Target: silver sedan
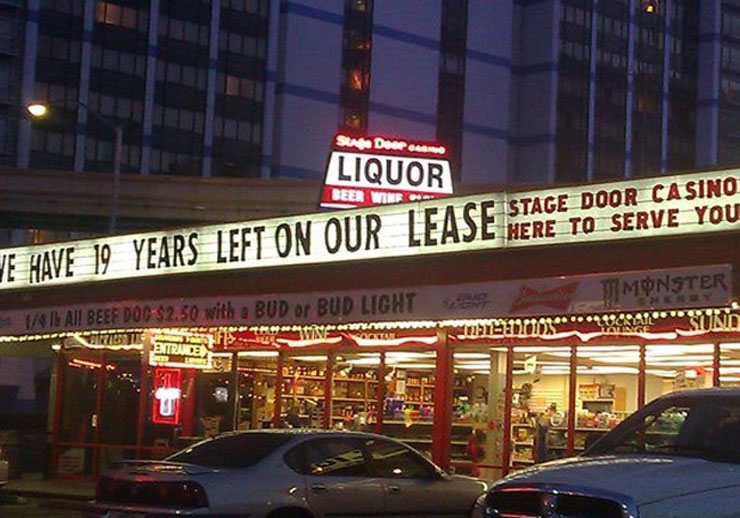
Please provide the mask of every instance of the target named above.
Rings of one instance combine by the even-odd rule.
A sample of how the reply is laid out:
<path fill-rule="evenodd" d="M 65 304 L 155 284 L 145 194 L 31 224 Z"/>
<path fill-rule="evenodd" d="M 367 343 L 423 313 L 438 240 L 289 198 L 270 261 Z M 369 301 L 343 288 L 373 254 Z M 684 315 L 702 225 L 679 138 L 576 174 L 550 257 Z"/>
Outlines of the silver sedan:
<path fill-rule="evenodd" d="M 126 462 L 118 469 L 106 473 L 99 480 L 92 515 L 107 518 L 143 518 L 147 516 L 207 516 L 265 518 L 384 517 L 433 516 L 437 518 L 469 518 L 477 498 L 487 490 L 486 483 L 472 478 L 447 474 L 416 451 L 401 442 L 382 436 L 367 433 L 288 430 L 260 430 L 226 434 L 198 443 L 162 461 L 142 461 Z"/>

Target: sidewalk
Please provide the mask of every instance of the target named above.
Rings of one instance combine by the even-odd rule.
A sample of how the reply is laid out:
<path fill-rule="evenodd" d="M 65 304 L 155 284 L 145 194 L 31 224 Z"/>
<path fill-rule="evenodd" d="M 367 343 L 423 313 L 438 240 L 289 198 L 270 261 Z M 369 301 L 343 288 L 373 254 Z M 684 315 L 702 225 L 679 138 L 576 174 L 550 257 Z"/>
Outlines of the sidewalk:
<path fill-rule="evenodd" d="M 50 499 L 61 501 L 69 501 L 83 503 L 90 500 L 94 497 L 95 487 L 95 482 L 87 482 L 63 480 L 45 479 L 40 477 L 36 478 L 26 478 L 12 479 L 4 486 L 0 487 L 0 497 L 4 498 L 11 497 L 26 497 Z"/>

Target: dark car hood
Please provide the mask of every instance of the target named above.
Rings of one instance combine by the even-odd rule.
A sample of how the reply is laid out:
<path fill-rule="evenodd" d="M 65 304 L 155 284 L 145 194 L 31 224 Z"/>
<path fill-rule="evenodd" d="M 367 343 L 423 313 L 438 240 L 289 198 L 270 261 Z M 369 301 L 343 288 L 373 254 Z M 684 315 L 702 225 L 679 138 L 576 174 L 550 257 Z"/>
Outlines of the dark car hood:
<path fill-rule="evenodd" d="M 653 456 L 621 455 L 612 456 L 579 457 L 547 463 L 523 470 L 498 482 L 495 486 L 517 483 L 564 485 L 595 489 L 623 494 L 631 497 L 637 505 L 658 501 L 678 496 L 699 493 L 721 487 L 740 486 L 740 464 L 713 462 L 697 458 L 657 455 Z"/>

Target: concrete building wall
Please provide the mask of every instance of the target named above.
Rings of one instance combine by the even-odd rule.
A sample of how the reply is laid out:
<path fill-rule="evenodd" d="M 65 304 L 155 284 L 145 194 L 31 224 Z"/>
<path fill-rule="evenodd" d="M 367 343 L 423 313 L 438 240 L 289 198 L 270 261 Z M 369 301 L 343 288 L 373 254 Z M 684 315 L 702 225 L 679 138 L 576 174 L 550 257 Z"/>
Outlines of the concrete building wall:
<path fill-rule="evenodd" d="M 513 29 L 512 18 L 514 10 L 513 0 L 494 2 L 483 0 L 470 0 L 468 10 L 465 105 L 463 131 L 463 158 L 462 181 L 473 183 L 506 183 L 508 179 L 508 157 L 511 132 L 509 108 L 512 96 L 512 43 Z"/>
<path fill-rule="evenodd" d="M 441 0 L 407 0 L 403 2 L 375 2 L 372 42 L 369 133 L 412 138 L 423 140 L 434 140 L 436 136 L 436 123 L 439 65 Z"/>

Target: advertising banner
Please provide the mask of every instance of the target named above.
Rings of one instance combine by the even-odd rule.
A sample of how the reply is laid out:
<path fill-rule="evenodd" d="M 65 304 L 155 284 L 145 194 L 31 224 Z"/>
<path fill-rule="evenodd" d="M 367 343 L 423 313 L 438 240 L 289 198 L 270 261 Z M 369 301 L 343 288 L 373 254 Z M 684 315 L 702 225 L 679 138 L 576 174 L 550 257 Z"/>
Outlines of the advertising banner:
<path fill-rule="evenodd" d="M 114 302 L 0 312 L 0 336 L 113 329 L 242 326 L 246 327 L 298 325 L 305 326 L 293 332 L 297 341 L 329 341 L 335 338 L 324 329 L 310 327 L 316 325 L 375 322 L 431 321 L 596 313 L 685 308 L 720 307 L 730 304 L 732 292 L 732 268 L 727 264 L 695 267 L 548 278 L 375 290 L 297 293 L 271 295 Z M 267 342 L 269 333 L 243 339 Z M 199 361 L 195 354 L 188 360 L 190 367 Z"/>

